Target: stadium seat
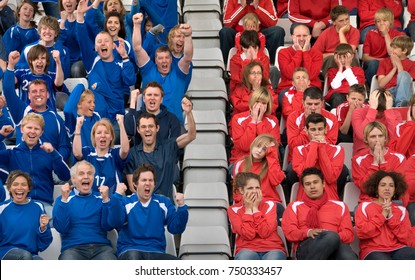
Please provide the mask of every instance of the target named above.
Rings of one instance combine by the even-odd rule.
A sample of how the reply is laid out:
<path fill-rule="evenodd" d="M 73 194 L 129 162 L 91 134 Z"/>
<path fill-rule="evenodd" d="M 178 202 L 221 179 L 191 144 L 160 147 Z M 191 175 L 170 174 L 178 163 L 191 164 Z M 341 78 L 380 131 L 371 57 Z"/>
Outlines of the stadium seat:
<path fill-rule="evenodd" d="M 352 243 L 350 245 L 354 252 L 358 255 L 359 255 L 360 249 L 360 244 L 359 246 L 360 241 L 357 235 L 356 231 L 356 227 L 355 226 L 353 227 L 354 233 L 354 239 Z"/>
<path fill-rule="evenodd" d="M 204 145 L 194 144 L 190 144 L 185 148 L 182 171 L 183 169 L 183 185 L 185 186 L 192 182 L 192 183 L 205 182 L 205 183 L 212 182 L 226 182 L 228 170 L 227 155 L 224 145 L 216 144 L 208 144 Z"/>
<path fill-rule="evenodd" d="M 227 210 L 229 203 L 228 192 L 226 184 L 223 182 L 199 183 L 190 183 L 183 187 L 185 204 L 190 208 L 215 208 Z"/>
<path fill-rule="evenodd" d="M 288 18 L 279 18 L 277 24 L 277 26 L 279 26 L 283 28 L 285 32 L 284 43 L 286 46 L 292 44 L 292 39 L 291 35 L 290 30 L 292 23 Z"/>
<path fill-rule="evenodd" d="M 276 189 L 278 194 L 282 201 L 282 205 L 283 205 L 285 209 L 287 204 L 286 201 L 284 191 L 281 184 L 280 183 L 277 187 L 276 185 Z"/>
<path fill-rule="evenodd" d="M 343 201 L 345 202 L 348 207 L 350 212 L 351 212 L 352 216 L 356 207 L 358 204 L 360 193 L 360 189 L 352 182 L 347 182 L 344 189 Z"/>
<path fill-rule="evenodd" d="M 221 13 L 221 8 L 219 0 L 202 0 L 204 1 L 196 0 L 185 0 L 183 7 L 183 18 L 184 22 L 188 22 L 188 20 L 197 19 L 220 19 Z"/>
<path fill-rule="evenodd" d="M 203 227 L 187 226 L 181 237 L 179 252 L 179 257 L 183 260 L 229 260 L 231 257 L 230 240 L 224 228 L 220 226 L 205 226 Z"/>
<path fill-rule="evenodd" d="M 62 194 L 62 190 L 61 189 L 62 185 L 54 185 L 53 197 L 53 201 L 55 201 L 57 197 L 58 197 Z"/>
<path fill-rule="evenodd" d="M 288 47 L 290 46 L 282 46 L 278 47 L 276 51 L 275 60 L 274 64 L 275 66 L 278 70 L 279 72 L 280 70 L 278 59 L 278 55 L 281 49 L 283 49 Z"/>
<path fill-rule="evenodd" d="M 13 0 L 8 0 L 8 1 L 7 5 L 14 11 L 16 11 L 17 7 L 21 1 Z"/>
<path fill-rule="evenodd" d="M 282 229 L 281 226 L 278 226 L 277 229 L 278 234 L 282 240 L 284 244 L 285 248 L 287 252 L 287 254 L 289 254 L 288 245 L 287 246 L 287 241 L 284 234 Z"/>
<path fill-rule="evenodd" d="M 39 256 L 45 260 L 58 260 L 60 254 L 61 246 L 61 239 L 60 234 L 55 228 L 51 228 L 52 235 L 53 239 L 51 244 L 49 246 L 45 251 L 39 253 Z"/>
<path fill-rule="evenodd" d="M 175 241 L 174 239 L 174 235 L 172 234 L 165 228 L 166 247 L 166 253 L 177 257 L 177 253 Z"/>
<path fill-rule="evenodd" d="M 194 48 L 192 63 L 193 63 L 193 68 L 192 77 L 222 77 L 225 70 L 225 67 L 221 50 L 217 47 L 213 47 L 211 48 Z"/>
<path fill-rule="evenodd" d="M 220 46 L 219 32 L 222 28 L 222 23 L 220 19 L 190 19 L 186 22 L 191 25 L 192 29 L 192 34 L 193 44 L 194 48 L 219 48 Z"/>
<path fill-rule="evenodd" d="M 189 217 L 188 219 L 187 226 L 197 226 L 201 227 L 208 226 L 219 226 L 223 227 L 229 236 L 229 223 L 228 219 L 227 210 L 219 208 L 188 208 Z"/>
<path fill-rule="evenodd" d="M 227 107 L 228 100 L 228 96 L 225 83 L 222 77 L 192 77 L 190 84 L 186 93 L 191 99 L 193 103 L 193 110 L 220 110 L 226 113 L 228 106 Z"/>
<path fill-rule="evenodd" d="M 363 62 L 362 58 L 363 60 L 363 44 L 359 44 L 358 46 L 357 53 L 358 51 L 358 56 L 361 63 L 361 66 Z"/>
<path fill-rule="evenodd" d="M 287 168 L 289 163 L 288 162 L 289 149 L 288 144 L 285 148 L 284 152 L 283 163 L 282 168 L 280 168 L 284 171 L 286 171 Z"/>
<path fill-rule="evenodd" d="M 88 84 L 88 80 L 85 78 L 68 78 L 64 80 L 65 87 L 66 86 L 71 93 L 75 87 L 80 83 L 82 83 L 85 87 L 87 89 L 89 85 Z"/>
<path fill-rule="evenodd" d="M 344 163 L 348 169 L 350 178 L 352 178 L 352 166 L 353 148 L 353 143 L 341 142 L 337 144 L 342 147 L 343 147 L 345 156 L 344 161 Z"/>
<path fill-rule="evenodd" d="M 293 184 L 292 187 L 290 197 L 290 202 L 292 202 L 296 200 L 298 190 L 299 186 L 299 182 L 297 182 Z"/>
<path fill-rule="evenodd" d="M 11 198 L 10 196 L 10 192 L 8 190 L 6 185 L 3 185 L 5 192 L 5 200 L 3 201 L 5 201 Z"/>
<path fill-rule="evenodd" d="M 237 53 L 237 49 L 236 47 L 232 47 L 229 51 L 228 56 L 228 58 L 226 66 L 226 70 L 229 74 L 230 76 L 230 61 L 233 55 L 235 55 Z"/>
<path fill-rule="evenodd" d="M 117 245 L 118 233 L 116 229 L 114 229 L 112 230 L 107 232 L 107 239 L 111 241 L 111 245 L 115 251 L 117 249 Z"/>
<path fill-rule="evenodd" d="M 191 144 L 220 144 L 225 145 L 228 133 L 226 120 L 225 113 L 221 110 L 202 111 L 198 111 L 194 110 L 193 113 L 196 125 L 197 134 L 196 135 L 196 140 Z M 185 116 L 185 127 L 187 130 L 187 119 Z"/>
<path fill-rule="evenodd" d="M 324 79 L 323 88 L 323 96 L 325 97 L 327 95 L 329 87 L 328 82 L 328 75 L 326 74 Z"/>
<path fill-rule="evenodd" d="M 369 94 L 375 90 L 379 88 L 378 80 L 377 79 L 377 75 L 374 75 L 372 78 L 370 85 L 370 87 Z"/>

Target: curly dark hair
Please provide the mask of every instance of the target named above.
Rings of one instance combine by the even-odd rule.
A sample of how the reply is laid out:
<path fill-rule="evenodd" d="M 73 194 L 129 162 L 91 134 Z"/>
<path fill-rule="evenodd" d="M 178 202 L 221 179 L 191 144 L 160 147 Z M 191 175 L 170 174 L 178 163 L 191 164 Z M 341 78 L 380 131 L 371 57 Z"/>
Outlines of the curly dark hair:
<path fill-rule="evenodd" d="M 393 199 L 397 199 L 401 198 L 404 194 L 407 188 L 407 184 L 402 174 L 397 172 L 391 171 L 378 170 L 369 177 L 363 184 L 363 189 L 365 190 L 366 194 L 373 198 L 377 197 L 378 193 L 378 187 L 381 180 L 386 177 L 391 177 L 394 182 L 395 186 L 395 190 L 394 194 Z"/>

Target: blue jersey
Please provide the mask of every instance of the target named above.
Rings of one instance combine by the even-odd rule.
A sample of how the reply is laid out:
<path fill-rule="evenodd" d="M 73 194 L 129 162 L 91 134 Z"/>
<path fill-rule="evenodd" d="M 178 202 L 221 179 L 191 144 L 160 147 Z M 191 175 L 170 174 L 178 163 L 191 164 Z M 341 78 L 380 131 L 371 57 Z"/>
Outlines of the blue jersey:
<path fill-rule="evenodd" d="M 65 125 L 69 134 L 70 139 L 73 141 L 74 133 L 76 126 L 76 119 L 80 116 L 77 112 L 77 106 L 79 102 L 80 97 L 85 90 L 84 84 L 78 84 L 73 90 L 66 102 L 63 109 L 65 118 Z M 84 116 L 84 120 L 83 124 L 81 128 L 81 135 L 82 145 L 92 147 L 91 134 L 92 128 L 95 123 L 101 119 L 101 116 L 95 111 L 92 116 L 88 117 Z"/>
<path fill-rule="evenodd" d="M 24 101 L 25 103 L 29 105 L 30 101 L 28 97 L 28 91 L 30 83 L 34 80 L 45 80 L 49 94 L 49 98 L 47 102 L 47 105 L 51 110 L 56 111 L 56 91 L 62 91 L 62 87 L 56 87 L 55 84 L 56 73 L 52 72 L 48 72 L 44 74 L 40 75 L 36 75 L 32 73 L 30 69 L 16 69 L 15 72 L 15 76 L 18 82 L 19 91 L 19 95 L 20 99 Z"/>
<path fill-rule="evenodd" d="M 95 96 L 96 111 L 103 117 L 109 118 L 112 122 L 116 122 L 116 114 L 125 114 L 124 103 L 124 94 L 129 94 L 130 90 L 130 86 L 134 85 L 136 81 L 136 77 L 133 64 L 129 61 L 124 62 L 116 58 L 110 62 L 106 62 L 102 61 L 95 51 L 92 42 L 83 38 L 87 38 L 88 34 L 84 23 L 77 23 L 77 33 L 80 44 L 83 59 L 88 75 L 89 88 L 94 92 Z"/>
<path fill-rule="evenodd" d="M 58 41 L 68 48 L 70 57 L 70 63 L 71 65 L 76 62 L 80 60 L 82 60 L 81 53 L 78 41 L 77 42 L 76 27 L 76 21 L 71 22 L 67 20 L 65 22 L 65 28 L 60 30 L 59 38 Z"/>
<path fill-rule="evenodd" d="M 66 181 L 70 179 L 70 172 L 68 167 L 60 154 L 55 149 L 50 153 L 45 152 L 44 150 L 40 148 L 40 142 L 31 149 L 24 142 L 11 149 L 0 151 L 0 166 L 6 166 L 9 171 L 19 169 L 30 174 L 33 182 L 33 187 L 29 194 L 31 198 L 43 201 L 52 204 L 53 202 L 53 196 L 54 186 L 53 173 L 55 173 L 61 180 Z"/>
<path fill-rule="evenodd" d="M 54 148 L 57 149 L 65 160 L 69 158 L 72 150 L 68 135 L 62 118 L 55 112 L 48 109 L 43 112 L 35 112 L 43 116 L 45 123 L 44 131 L 41 137 L 42 142 L 50 142 Z M 17 96 L 14 89 L 14 71 L 7 70 L 4 75 L 3 89 L 12 119 L 16 126 L 16 143 L 22 143 L 22 137 L 20 129 L 20 124 L 25 115 L 33 111 L 29 105 L 28 105 Z"/>
<path fill-rule="evenodd" d="M 54 43 L 54 45 L 50 47 L 46 47 L 47 50 L 50 55 L 53 50 L 58 50 L 60 53 L 60 59 L 64 76 L 65 79 L 69 77 L 70 77 L 70 57 L 69 50 L 64 46 L 61 43 L 57 42 L 58 43 Z M 15 69 L 28 69 L 29 67 L 27 60 L 27 56 L 30 49 L 34 46 L 39 44 L 39 41 L 37 41 L 33 43 L 28 45 L 24 48 L 20 58 L 18 62 L 15 67 L 17 68 Z M 56 74 L 56 64 L 55 60 L 51 57 L 49 66 L 47 70 L 51 72 L 55 72 Z"/>
<path fill-rule="evenodd" d="M 9 53 L 15 50 L 22 54 L 24 47 L 39 40 L 39 35 L 36 27 L 28 28 L 24 28 L 20 27 L 18 23 L 17 24 L 9 28 L 3 36 L 3 40 L 6 47 L 7 58 Z"/>
<path fill-rule="evenodd" d="M 0 202 L 3 202 L 5 200 L 6 196 L 6 192 L 1 179 L 0 180 Z"/>
<path fill-rule="evenodd" d="M 118 183 L 122 182 L 121 174 L 125 166 L 128 161 L 129 157 L 124 160 L 121 159 L 119 154 L 120 152 L 120 148 L 110 148 L 108 152 L 103 156 L 98 156 L 96 152 L 95 148 L 84 146 L 82 149 L 83 159 L 89 162 L 94 165 L 95 169 L 95 173 L 94 182 L 92 189 L 93 193 L 99 194 L 98 188 L 101 186 L 107 186 L 109 189 L 109 194 L 112 195 L 115 191 Z"/>
<path fill-rule="evenodd" d="M 183 123 L 183 113 L 181 105 L 181 101 L 186 91 L 187 85 L 188 74 L 183 73 L 179 67 L 174 67 L 173 64 L 169 73 L 165 76 L 161 75 L 157 68 L 156 64 L 150 59 L 145 65 L 140 67 L 141 72 L 143 81 L 142 82 L 142 88 L 144 88 L 149 82 L 154 81 L 158 82 L 162 87 L 164 91 L 164 95 L 162 104 L 166 106 L 169 111 L 176 115 L 180 122 Z"/>
<path fill-rule="evenodd" d="M 79 195 L 78 191 L 75 189 L 70 192 L 67 202 L 62 202 L 60 195 L 55 201 L 53 209 L 53 224 L 56 229 L 61 235 L 62 243 L 61 252 L 71 247 L 79 245 L 92 244 L 111 245 L 110 241 L 107 238 L 107 231 L 114 229 L 107 223 L 108 211 L 110 203 L 104 203 L 101 197 L 92 194 L 86 195 Z"/>
<path fill-rule="evenodd" d="M 154 151 L 150 153 L 144 152 L 142 143 L 130 149 L 130 160 L 125 169 L 126 174 L 133 174 L 133 173 L 137 167 L 144 163 L 150 164 L 155 168 L 156 174 L 156 185 L 154 191 L 155 193 L 164 195 L 173 200 L 173 195 L 172 186 L 179 178 L 179 172 L 177 164 L 180 155 L 180 151 L 177 145 L 176 139 L 171 138 L 160 142 L 157 141 Z"/>
<path fill-rule="evenodd" d="M 159 195 L 153 194 L 149 202 L 142 204 L 138 199 L 137 193 L 129 196 L 125 197 L 115 193 L 111 200 L 112 204 L 109 213 L 109 222 L 112 226 L 120 229 L 117 244 L 117 254 L 118 256 L 128 250 L 134 250 L 165 253 L 166 249 L 166 243 L 164 230 L 166 225 L 168 231 L 173 234 L 181 234 L 185 230 L 188 219 L 188 213 L 186 205 L 176 208 L 169 198 Z"/>
<path fill-rule="evenodd" d="M 7 107 L 4 107 L 2 110 L 2 114 L 0 117 L 0 130 L 3 126 L 8 125 L 14 127 L 14 123 L 12 121 L 8 112 Z M 2 150 L 6 148 L 6 146 L 3 141 L 4 139 L 13 135 L 13 132 L 10 133 L 10 134 L 5 137 L 2 135 L 0 135 L 0 150 Z"/>
<path fill-rule="evenodd" d="M 180 123 L 178 119 L 175 115 L 168 111 L 164 105 L 161 105 L 159 114 L 156 115 L 159 126 L 159 129 L 157 133 L 157 141 L 162 141 L 171 138 L 175 139 L 181 135 L 181 127 Z M 130 108 L 128 112 L 125 117 L 125 127 L 128 137 L 134 137 L 134 144 L 137 145 L 142 142 L 141 136 L 137 132 L 136 123 L 138 118 L 143 112 L 147 112 L 144 104 L 141 110 L 138 111 Z"/>
<path fill-rule="evenodd" d="M 45 231 L 41 232 L 40 229 L 40 216 L 45 213 L 44 207 L 41 202 L 29 199 L 29 202 L 25 204 L 15 204 L 12 200 L 8 200 L 0 204 L 0 258 L 3 259 L 4 255 L 8 253 L 11 249 L 19 248 L 28 251 L 33 255 L 37 255 L 39 251 L 43 251 L 52 243 L 52 233 L 48 224 Z"/>

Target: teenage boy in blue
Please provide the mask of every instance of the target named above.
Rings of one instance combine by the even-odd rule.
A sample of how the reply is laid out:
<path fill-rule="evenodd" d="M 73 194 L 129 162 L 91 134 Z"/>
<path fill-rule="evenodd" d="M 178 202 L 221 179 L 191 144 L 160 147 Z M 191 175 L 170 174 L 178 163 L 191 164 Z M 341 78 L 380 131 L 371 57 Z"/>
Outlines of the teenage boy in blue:
<path fill-rule="evenodd" d="M 156 81 L 161 84 L 165 93 L 163 101 L 163 105 L 167 107 L 169 111 L 175 114 L 183 124 L 183 116 L 179 100 L 180 101 L 182 99 L 186 91 L 188 78 L 190 71 L 190 66 L 193 55 L 192 30 L 191 26 L 187 24 L 181 24 L 179 31 L 185 36 L 184 45 L 184 54 L 177 64 L 178 67 L 172 67 L 172 56 L 168 47 L 162 46 L 157 49 L 155 55 L 155 62 L 152 61 L 142 45 L 141 31 L 140 27 L 143 20 L 143 14 L 138 13 L 133 16 L 134 27 L 133 34 L 133 45 L 137 60 L 137 64 L 140 69 L 142 76 L 142 86 L 144 87 L 151 81 Z"/>
<path fill-rule="evenodd" d="M 143 91 L 143 104 L 141 108 L 136 108 L 136 104 L 140 93 L 138 89 L 131 91 L 130 107 L 125 117 L 125 127 L 128 137 L 134 137 L 134 144 L 137 145 L 142 142 L 141 137 L 137 132 L 137 120 L 142 113 L 150 113 L 155 115 L 159 124 L 160 129 L 157 133 L 157 139 L 160 141 L 170 138 L 178 138 L 181 134 L 181 125 L 177 117 L 168 110 L 162 103 L 164 95 L 163 87 L 156 82 L 149 82 Z"/>
<path fill-rule="evenodd" d="M 23 49 L 22 54 L 16 68 L 23 69 L 29 68 L 27 58 L 28 53 L 31 48 L 35 45 L 41 44 L 46 47 L 50 54 L 53 50 L 59 50 L 60 59 L 65 78 L 68 78 L 70 75 L 70 54 L 68 48 L 67 48 L 58 42 L 57 43 L 60 32 L 59 24 L 56 18 L 49 16 L 45 16 L 40 19 L 38 26 L 38 31 L 41 39 L 28 45 Z M 54 60 L 52 60 L 47 70 L 52 72 L 56 72 L 56 64 Z"/>
<path fill-rule="evenodd" d="M 17 144 L 21 142 L 21 132 L 18 128 L 23 117 L 30 112 L 34 112 L 41 115 L 45 121 L 45 130 L 41 137 L 42 141 L 51 143 L 54 148 L 57 149 L 62 156 L 64 160 L 68 159 L 71 153 L 71 145 L 65 127 L 64 122 L 60 116 L 55 112 L 49 109 L 47 105 L 47 101 L 49 97 L 47 86 L 44 80 L 35 80 L 30 83 L 28 90 L 28 97 L 30 101 L 30 105 L 28 105 L 17 96 L 15 92 L 14 85 L 15 78 L 14 71 L 14 66 L 18 59 L 18 55 L 10 55 L 8 67 L 4 75 L 3 88 L 10 114 L 16 126 L 16 142 Z"/>
<path fill-rule="evenodd" d="M 170 233 L 175 234 L 180 234 L 184 232 L 188 219 L 188 214 L 187 207 L 184 203 L 184 195 L 176 192 L 175 201 L 178 205 L 177 209 L 172 201 L 168 198 L 162 195 L 158 195 L 153 193 L 156 181 L 156 172 L 153 166 L 146 164 L 142 164 L 134 171 L 133 178 L 134 186 L 136 190 L 132 195 L 125 197 L 123 195 L 127 188 L 123 183 L 118 184 L 116 192 L 112 198 L 112 202 L 109 214 L 109 222 L 112 226 L 120 229 L 117 245 L 117 255 L 120 260 L 172 260 L 177 258 L 166 253 L 165 226 Z"/>
<path fill-rule="evenodd" d="M 99 188 L 100 196 L 92 194 L 92 186 L 94 181 L 95 169 L 93 165 L 86 161 L 80 161 L 71 168 L 71 177 L 74 187 L 67 183 L 62 186 L 62 195 L 58 197 L 55 201 L 53 212 L 53 224 L 57 231 L 61 234 L 62 244 L 59 260 L 116 260 L 115 252 L 107 238 L 107 231 L 114 229 L 108 223 L 108 214 L 110 202 L 109 195 L 109 190 L 107 186 L 102 186 Z"/>
<path fill-rule="evenodd" d="M 0 259 L 5 260 L 24 260 L 41 259 L 38 255 L 38 251 L 43 251 L 52 243 L 52 236 L 49 224 L 49 218 L 45 213 L 42 203 L 34 200 L 29 197 L 29 193 L 32 189 L 33 183 L 29 174 L 20 170 L 16 170 L 10 173 L 7 182 L 7 188 L 12 198 L 1 204 L 0 209 Z"/>
<path fill-rule="evenodd" d="M 59 152 L 48 142 L 41 142 L 40 138 L 44 130 L 45 124 L 42 115 L 34 113 L 28 113 L 23 119 L 21 123 L 21 136 L 24 141 L 12 149 L 7 149 L 0 152 L 0 166 L 6 166 L 9 172 L 18 169 L 29 173 L 33 181 L 33 188 L 29 194 L 32 199 L 40 200 L 45 206 L 46 213 L 51 217 L 53 198 L 54 185 L 53 176 L 54 172 L 61 180 L 65 181 L 69 180 L 70 176 L 69 169 Z"/>
<path fill-rule="evenodd" d="M 25 104 L 30 104 L 28 97 L 28 88 L 31 81 L 39 79 L 43 80 L 46 82 L 48 90 L 50 94 L 47 104 L 49 108 L 54 111 L 58 110 L 55 105 L 59 104 L 59 107 L 63 107 L 62 105 L 67 98 L 60 95 L 57 96 L 57 92 L 62 92 L 63 89 L 64 77 L 63 71 L 58 50 L 53 50 L 50 55 L 43 45 L 35 45 L 28 51 L 27 57 L 29 69 L 15 69 L 15 82 L 16 86 L 19 90 L 19 98 L 27 103 Z M 56 72 L 48 71 L 48 67 L 52 59 L 56 65 Z M 17 51 L 13 51 L 8 56 L 15 56 L 20 55 Z M 60 99 L 57 103 L 57 98 Z"/>
<path fill-rule="evenodd" d="M 143 113 L 137 121 L 137 131 L 140 135 L 142 139 L 142 143 L 133 147 L 130 151 L 130 160 L 125 169 L 125 171 L 130 190 L 133 194 L 136 191 L 133 183 L 133 174 L 135 169 L 143 163 L 147 163 L 154 166 L 158 179 L 155 188 L 155 193 L 164 195 L 173 199 L 172 185 L 179 179 L 179 174 L 177 164 L 182 149 L 188 144 L 196 138 L 196 127 L 192 112 L 192 103 L 186 97 L 182 99 L 182 109 L 186 113 L 188 128 L 187 133 L 183 134 L 176 138 L 171 138 L 161 141 L 157 141 L 157 134 L 159 127 L 156 116 L 148 113 Z"/>
<path fill-rule="evenodd" d="M 124 94 L 129 94 L 131 86 L 135 85 L 136 79 L 134 68 L 127 54 L 123 40 L 120 40 L 118 46 L 115 45 L 109 33 L 101 32 L 95 37 L 95 52 L 93 44 L 88 40 L 88 33 L 84 19 L 84 12 L 88 9 L 86 0 L 81 0 L 78 5 L 77 14 L 77 32 L 83 59 L 88 75 L 88 80 L 90 88 L 94 93 L 96 106 L 95 110 L 103 117 L 110 119 L 116 132 L 116 144 L 119 144 L 119 128 L 116 119 L 117 114 L 125 115 L 124 102 Z M 114 47 L 122 58 L 122 60 L 115 58 L 113 52 Z"/>

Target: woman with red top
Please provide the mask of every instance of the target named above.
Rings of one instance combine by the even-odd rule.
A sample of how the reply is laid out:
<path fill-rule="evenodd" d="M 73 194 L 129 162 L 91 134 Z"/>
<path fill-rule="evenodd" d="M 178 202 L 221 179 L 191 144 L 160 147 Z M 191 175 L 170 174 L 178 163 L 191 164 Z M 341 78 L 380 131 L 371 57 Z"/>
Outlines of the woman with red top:
<path fill-rule="evenodd" d="M 244 30 L 240 37 L 240 48 L 237 52 L 230 60 L 230 91 L 232 92 L 239 83 L 241 82 L 241 78 L 244 67 L 253 60 L 258 61 L 262 64 L 263 68 L 263 75 L 268 81 L 270 73 L 270 59 L 261 48 L 260 38 L 259 40 L 258 32 L 254 30 Z"/>
<path fill-rule="evenodd" d="M 407 246 L 411 241 L 411 227 L 407 211 L 401 206 L 392 201 L 400 198 L 406 191 L 407 185 L 402 175 L 395 172 L 388 172 L 381 170 L 374 173 L 364 184 L 365 191 L 374 201 L 361 203 L 357 209 L 355 216 L 356 231 L 360 241 L 360 251 L 359 258 L 367 260 L 415 260 L 415 248 Z"/>
<path fill-rule="evenodd" d="M 364 141 L 369 150 L 370 151 L 364 151 L 352 157 L 352 173 L 353 181 L 360 190 L 359 202 L 370 201 L 374 200 L 365 192 L 363 185 L 370 175 L 380 170 L 387 171 L 402 170 L 405 163 L 405 156 L 390 149 L 386 144 L 388 140 L 388 132 L 386 126 L 378 121 L 373 121 L 375 122 L 368 123 L 364 129 Z"/>
<path fill-rule="evenodd" d="M 249 110 L 235 115 L 232 117 L 230 125 L 230 134 L 232 138 L 234 146 L 232 148 L 230 161 L 231 165 L 250 153 L 249 147 L 256 137 L 261 134 L 271 134 L 276 139 L 277 143 L 280 143 L 280 134 L 279 121 L 275 116 L 271 114 L 272 110 L 272 94 L 267 88 L 261 87 L 253 92 L 249 100 Z M 230 166 L 230 171 L 232 171 L 234 167 Z"/>
<path fill-rule="evenodd" d="M 235 260 L 285 260 L 287 255 L 283 242 L 278 234 L 277 229 L 275 203 L 265 200 L 262 195 L 259 175 L 249 172 L 242 172 L 237 174 L 234 182 L 235 190 L 241 193 L 242 197 L 242 204 L 234 204 L 228 208 L 228 214 L 232 230 L 236 235 L 236 241 Z"/>
<path fill-rule="evenodd" d="M 272 95 L 273 102 L 271 115 L 276 115 L 276 111 L 278 107 L 278 96 L 274 92 L 271 85 L 265 77 L 264 74 L 264 68 L 260 62 L 254 60 L 246 65 L 243 70 L 242 75 L 242 81 L 236 86 L 235 90 L 230 92 L 230 99 L 232 103 L 233 107 L 233 115 L 249 110 L 248 102 L 251 96 L 254 91 L 261 87 L 266 87 Z"/>
<path fill-rule="evenodd" d="M 276 202 L 277 206 L 277 211 L 279 218 L 282 217 L 282 213 L 284 212 L 284 207 L 281 203 L 282 201 L 275 188 L 284 180 L 285 175 L 280 166 L 278 152 L 278 143 L 272 135 L 266 134 L 262 134 L 257 136 L 250 146 L 250 155 L 235 163 L 234 173 L 234 177 L 241 172 L 252 172 L 259 175 L 261 180 L 261 190 L 264 199 Z M 240 192 L 234 192 L 233 196 L 234 200 L 234 204 L 239 204 L 243 198 Z"/>

